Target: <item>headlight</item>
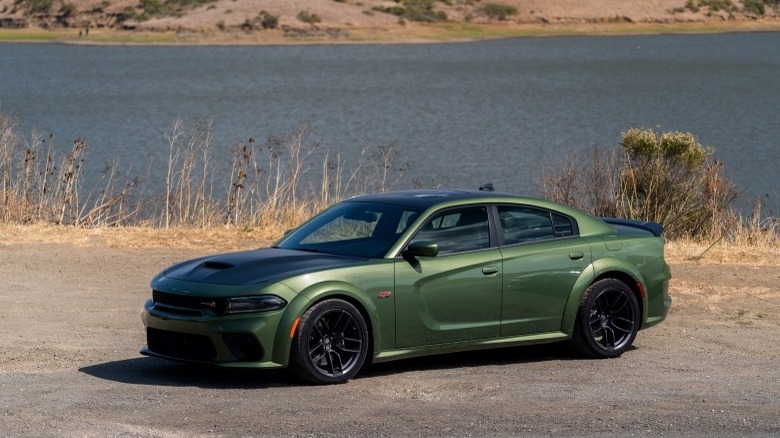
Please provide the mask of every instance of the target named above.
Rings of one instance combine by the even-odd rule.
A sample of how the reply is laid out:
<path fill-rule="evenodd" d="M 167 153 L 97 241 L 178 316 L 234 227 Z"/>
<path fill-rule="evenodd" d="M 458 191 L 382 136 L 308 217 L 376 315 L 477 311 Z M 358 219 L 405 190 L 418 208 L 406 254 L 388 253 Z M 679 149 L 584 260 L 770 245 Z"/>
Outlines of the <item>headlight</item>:
<path fill-rule="evenodd" d="M 276 310 L 283 307 L 288 303 L 283 299 L 274 295 L 263 295 L 259 296 L 243 297 L 228 298 L 224 314 L 250 313 Z"/>

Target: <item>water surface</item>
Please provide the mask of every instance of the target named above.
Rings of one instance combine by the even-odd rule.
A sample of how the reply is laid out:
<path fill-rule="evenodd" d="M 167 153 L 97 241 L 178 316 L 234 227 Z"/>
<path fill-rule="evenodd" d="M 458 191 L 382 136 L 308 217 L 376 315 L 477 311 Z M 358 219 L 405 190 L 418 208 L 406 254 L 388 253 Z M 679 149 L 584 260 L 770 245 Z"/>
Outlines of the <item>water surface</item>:
<path fill-rule="evenodd" d="M 215 120 L 215 142 L 224 148 L 251 137 L 258 138 L 289 133 L 301 120 L 310 122 L 329 151 L 350 158 L 367 144 L 395 144 L 402 160 L 413 166 L 399 187 L 411 187 L 414 179 L 425 180 L 447 174 L 450 186 L 474 187 L 491 180 L 498 189 L 536 195 L 535 179 L 546 162 L 593 145 L 616 146 L 622 132 L 632 127 L 690 131 L 716 151 L 749 199 L 780 192 L 777 164 L 780 158 L 780 33 L 711 35 L 523 38 L 459 44 L 225 47 L 112 47 L 45 44 L 0 44 L 0 111 L 21 115 L 26 133 L 34 126 L 53 133 L 57 146 L 66 148 L 75 137 L 84 136 L 91 147 L 89 159 L 97 168 L 116 157 L 124 167 L 142 168 L 151 160 L 156 173 L 168 151 L 162 135 L 177 116 L 190 123 L 201 115 Z"/>

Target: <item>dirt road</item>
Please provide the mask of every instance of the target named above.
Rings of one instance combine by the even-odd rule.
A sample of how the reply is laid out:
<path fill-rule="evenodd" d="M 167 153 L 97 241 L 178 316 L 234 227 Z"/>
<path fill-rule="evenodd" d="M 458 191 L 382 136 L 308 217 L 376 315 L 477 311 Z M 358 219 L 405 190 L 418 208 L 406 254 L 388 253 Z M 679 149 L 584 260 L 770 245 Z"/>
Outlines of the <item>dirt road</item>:
<path fill-rule="evenodd" d="M 29 243 L 0 246 L 0 435 L 5 436 L 387 436 L 626 435 L 730 435 L 778 436 L 780 429 L 780 265 L 672 262 L 674 307 L 666 323 L 640 333 L 633 349 L 616 360 L 581 360 L 560 346 L 543 346 L 422 358 L 374 366 L 343 386 L 307 387 L 281 373 L 226 370 L 188 367 L 138 355 L 138 349 L 145 343 L 139 310 L 149 294 L 148 279 L 171 262 L 203 253 L 197 250 L 143 249 L 118 249 L 103 245 L 83 246 Z"/>

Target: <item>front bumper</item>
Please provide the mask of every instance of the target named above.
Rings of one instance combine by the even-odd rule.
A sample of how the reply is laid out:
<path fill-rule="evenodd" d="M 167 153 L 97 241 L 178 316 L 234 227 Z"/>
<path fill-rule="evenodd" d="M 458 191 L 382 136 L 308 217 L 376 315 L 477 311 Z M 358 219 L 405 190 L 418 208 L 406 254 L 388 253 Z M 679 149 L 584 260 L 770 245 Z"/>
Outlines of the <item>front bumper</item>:
<path fill-rule="evenodd" d="M 146 301 L 142 315 L 142 320 L 146 328 L 147 344 L 140 352 L 145 355 L 182 362 L 209 364 L 229 367 L 278 368 L 287 366 L 287 357 L 277 361 L 273 360 L 274 345 L 284 310 L 236 315 L 222 316 L 211 315 L 203 316 L 180 315 L 156 309 L 152 300 Z"/>

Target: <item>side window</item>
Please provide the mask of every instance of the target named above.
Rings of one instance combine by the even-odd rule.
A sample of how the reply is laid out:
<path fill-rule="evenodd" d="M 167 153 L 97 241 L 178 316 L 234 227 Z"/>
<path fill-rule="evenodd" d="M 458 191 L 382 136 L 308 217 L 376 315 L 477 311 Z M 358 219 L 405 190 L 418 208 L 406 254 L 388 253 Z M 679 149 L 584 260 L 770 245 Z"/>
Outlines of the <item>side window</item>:
<path fill-rule="evenodd" d="M 412 241 L 431 241 L 437 243 L 439 247 L 439 254 L 448 254 L 481 249 L 490 247 L 489 234 L 488 215 L 485 207 L 471 207 L 463 209 L 451 210 L 433 216 L 414 237 Z"/>
<path fill-rule="evenodd" d="M 538 240 L 554 238 L 553 225 L 549 212 L 532 208 L 511 206 L 498 206 L 498 213 L 502 229 L 504 240 L 504 244 L 509 245 Z"/>
<path fill-rule="evenodd" d="M 415 211 L 411 211 L 407 210 L 402 213 L 398 224 L 396 228 L 396 234 L 400 234 L 408 228 L 418 217 L 419 213 Z"/>
<path fill-rule="evenodd" d="M 571 219 L 567 217 L 557 213 L 553 213 L 552 216 L 553 216 L 554 232 L 555 237 L 566 237 L 574 235 L 574 227 Z"/>

